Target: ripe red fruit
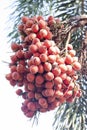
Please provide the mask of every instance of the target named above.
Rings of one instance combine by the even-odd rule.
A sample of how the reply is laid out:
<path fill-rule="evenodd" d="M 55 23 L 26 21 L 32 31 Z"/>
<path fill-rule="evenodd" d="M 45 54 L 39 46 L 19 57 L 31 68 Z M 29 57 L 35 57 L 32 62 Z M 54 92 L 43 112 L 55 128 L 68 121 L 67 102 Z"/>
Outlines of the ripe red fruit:
<path fill-rule="evenodd" d="M 64 81 L 63 80 L 64 84 L 69 85 L 69 84 L 71 81 L 71 77 L 69 76 L 68 75 Z"/>
<path fill-rule="evenodd" d="M 49 97 L 54 95 L 54 90 L 50 88 L 49 90 L 49 88 L 44 90 L 43 89 L 45 97 Z"/>
<path fill-rule="evenodd" d="M 16 63 L 18 60 L 17 56 L 16 55 L 12 55 L 10 58 L 12 63 Z"/>
<path fill-rule="evenodd" d="M 65 59 L 61 57 L 57 57 L 56 60 L 57 63 L 60 64 L 64 64 L 65 60 Z"/>
<path fill-rule="evenodd" d="M 45 84 L 45 88 L 49 88 L 49 89 L 53 88 L 54 84 L 55 83 L 51 81 L 47 81 Z"/>
<path fill-rule="evenodd" d="M 61 90 L 56 90 L 55 92 L 55 96 L 56 98 L 60 98 L 63 97 L 64 94 L 63 93 Z"/>
<path fill-rule="evenodd" d="M 10 84 L 11 86 L 15 86 L 17 83 L 15 80 L 11 79 L 10 80 Z"/>
<path fill-rule="evenodd" d="M 46 46 L 43 46 L 43 45 L 39 47 L 38 51 L 41 53 L 46 53 L 47 51 L 47 50 Z"/>
<path fill-rule="evenodd" d="M 38 72 L 38 66 L 34 65 L 32 65 L 29 67 L 30 73 L 35 74 Z"/>
<path fill-rule="evenodd" d="M 70 82 L 69 87 L 68 85 L 68 90 L 73 90 L 75 85 L 74 82 Z"/>
<path fill-rule="evenodd" d="M 38 102 L 42 108 L 47 108 L 48 106 L 47 100 L 44 98 L 40 98 Z"/>
<path fill-rule="evenodd" d="M 52 16 L 48 16 L 48 22 L 49 20 L 53 20 L 56 19 Z"/>
<path fill-rule="evenodd" d="M 44 72 L 44 68 L 42 64 L 41 63 L 38 67 L 38 73 L 42 74 Z"/>
<path fill-rule="evenodd" d="M 73 48 L 74 47 L 70 44 L 68 44 L 67 48 L 68 50 L 72 50 Z"/>
<path fill-rule="evenodd" d="M 11 80 L 12 78 L 12 73 L 7 73 L 9 74 L 6 74 L 5 78 L 8 80 Z"/>
<path fill-rule="evenodd" d="M 32 43 L 29 47 L 29 50 L 33 53 L 37 52 L 38 48 L 37 45 L 33 44 Z"/>
<path fill-rule="evenodd" d="M 29 111 L 25 114 L 28 118 L 32 118 L 34 116 L 35 112 L 33 111 Z"/>
<path fill-rule="evenodd" d="M 83 92 L 79 89 L 76 94 L 76 97 L 81 97 L 82 93 Z"/>
<path fill-rule="evenodd" d="M 23 31 L 24 27 L 24 25 L 23 24 L 19 24 L 18 27 L 18 31 L 21 32 Z"/>
<path fill-rule="evenodd" d="M 40 28 L 40 29 L 44 29 L 45 28 L 47 23 L 43 20 L 41 20 L 43 19 L 39 20 L 38 24 Z"/>
<path fill-rule="evenodd" d="M 34 92 L 33 91 L 29 91 L 31 92 L 28 92 L 27 96 L 29 99 L 33 99 L 35 96 Z"/>
<path fill-rule="evenodd" d="M 40 37 L 41 35 L 41 39 L 45 38 L 47 36 L 47 32 L 46 29 L 41 29 L 39 32 Z"/>
<path fill-rule="evenodd" d="M 35 43 L 40 42 L 40 39 L 36 38 L 34 38 L 32 42 L 32 44 L 37 44 Z"/>
<path fill-rule="evenodd" d="M 37 93 L 36 91 L 35 95 L 35 99 L 38 100 L 41 98 L 42 98 L 42 94 L 41 93 Z"/>
<path fill-rule="evenodd" d="M 28 90 L 32 91 L 36 88 L 35 87 L 33 83 L 28 83 Z"/>
<path fill-rule="evenodd" d="M 33 65 L 39 65 L 41 62 L 39 57 L 33 57 L 32 59 Z"/>
<path fill-rule="evenodd" d="M 55 90 L 61 90 L 62 88 L 62 84 L 58 84 L 54 86 Z"/>
<path fill-rule="evenodd" d="M 36 111 L 36 107 L 34 102 L 30 102 L 27 104 L 28 110 L 35 111 Z"/>
<path fill-rule="evenodd" d="M 45 62 L 49 59 L 48 58 L 47 54 L 42 54 L 44 53 L 40 54 L 40 58 L 41 62 Z"/>
<path fill-rule="evenodd" d="M 25 24 L 26 28 L 31 28 L 33 24 L 33 20 L 32 19 L 28 19 L 26 22 L 26 26 Z"/>
<path fill-rule="evenodd" d="M 61 69 L 57 67 L 56 67 L 52 69 L 52 73 L 53 73 L 55 77 L 61 74 Z"/>
<path fill-rule="evenodd" d="M 16 92 L 17 95 L 20 96 L 21 96 L 23 92 L 22 89 L 17 89 Z"/>
<path fill-rule="evenodd" d="M 47 98 L 47 102 L 50 103 L 54 102 L 55 100 L 55 96 L 50 96 L 48 97 Z"/>
<path fill-rule="evenodd" d="M 38 21 L 43 20 L 44 20 L 43 16 L 39 16 L 41 15 L 37 16 Z"/>
<path fill-rule="evenodd" d="M 65 98 L 68 98 L 72 96 L 73 92 L 72 90 L 69 90 L 65 92 L 64 95 Z"/>
<path fill-rule="evenodd" d="M 66 55 L 65 59 L 65 63 L 68 64 L 72 64 L 73 63 L 73 59 L 69 54 L 67 55 Z"/>
<path fill-rule="evenodd" d="M 19 49 L 19 45 L 16 43 L 12 43 L 11 46 L 11 48 L 14 52 L 18 50 Z"/>
<path fill-rule="evenodd" d="M 47 31 L 47 36 L 45 36 L 46 39 L 51 40 L 53 36 L 53 34 L 49 31 Z"/>
<path fill-rule="evenodd" d="M 17 86 L 22 87 L 24 84 L 22 80 L 24 78 L 20 78 L 22 79 L 17 82 Z"/>
<path fill-rule="evenodd" d="M 21 108 L 21 109 L 26 116 L 26 113 L 28 113 L 28 109 L 26 105 L 24 103 Z"/>
<path fill-rule="evenodd" d="M 8 82 L 13 86 L 23 87 L 22 89 L 18 88 L 16 92 L 16 94 L 20 96 L 25 100 L 22 104 L 22 105 L 21 109 L 28 118 L 32 118 L 38 111 L 41 112 L 46 112 L 52 110 L 53 110 L 60 105 L 65 102 L 73 102 L 76 97 L 80 97 L 82 93 L 79 86 L 76 83 L 77 77 L 77 73 L 76 71 L 81 69 L 81 65 L 78 61 L 78 57 L 75 56 L 77 51 L 73 50 L 73 46 L 70 44 L 67 45 L 67 53 L 63 50 L 58 48 L 55 42 L 55 37 L 53 37 L 52 30 L 53 24 L 57 24 L 61 30 L 64 26 L 59 19 L 55 19 L 52 15 L 46 20 L 41 16 L 35 16 L 31 18 L 27 18 L 29 17 L 25 16 L 23 17 L 22 17 L 22 22 L 18 27 L 19 31 L 21 35 L 21 40 L 20 44 L 15 43 L 15 42 L 11 44 L 11 49 L 14 53 L 11 57 L 11 63 L 9 63 L 10 73 L 6 75 L 6 79 L 10 81 Z"/>
<path fill-rule="evenodd" d="M 44 81 L 44 79 L 42 75 L 37 75 L 35 79 L 35 82 L 38 84 L 42 84 Z"/>
<path fill-rule="evenodd" d="M 50 63 L 54 63 L 56 60 L 56 55 L 50 55 L 48 56 L 48 60 Z"/>
<path fill-rule="evenodd" d="M 19 50 L 16 52 L 16 56 L 20 59 L 24 58 L 24 51 L 23 50 Z"/>
<path fill-rule="evenodd" d="M 17 70 L 16 67 L 16 65 L 12 65 L 11 67 L 10 65 L 10 71 L 13 72 Z"/>
<path fill-rule="evenodd" d="M 13 72 L 12 75 L 12 79 L 15 80 L 19 80 L 20 78 L 20 74 L 17 72 Z"/>
<path fill-rule="evenodd" d="M 39 27 L 38 24 L 33 24 L 32 27 L 31 27 L 33 32 L 36 33 L 39 31 Z"/>
<path fill-rule="evenodd" d="M 54 83 L 55 85 L 62 84 L 63 83 L 62 78 L 57 76 L 56 78 L 55 76 Z"/>
<path fill-rule="evenodd" d="M 52 67 L 51 63 L 47 62 L 45 62 L 44 65 L 44 70 L 47 72 L 51 71 Z"/>
<path fill-rule="evenodd" d="M 35 78 L 35 75 L 31 73 L 28 73 L 27 75 L 27 79 L 29 82 L 33 82 Z"/>
<path fill-rule="evenodd" d="M 28 37 L 30 41 L 31 40 L 32 41 L 35 37 L 36 39 L 36 34 L 34 33 L 30 33 Z"/>
<path fill-rule="evenodd" d="M 55 24 L 56 23 L 55 19 L 52 19 L 48 20 L 48 22 L 49 26 Z"/>
<path fill-rule="evenodd" d="M 55 55 L 56 53 L 56 48 L 52 46 L 48 49 L 48 52 L 51 56 L 52 54 Z"/>
<path fill-rule="evenodd" d="M 26 16 L 22 16 L 22 18 L 21 19 L 24 24 L 30 19 Z"/>
<path fill-rule="evenodd" d="M 74 50 L 69 50 L 68 54 L 69 53 L 73 58 L 76 54 L 76 51 Z"/>
<path fill-rule="evenodd" d="M 60 64 L 58 67 L 60 68 L 62 73 L 65 73 L 67 70 L 67 66 L 64 64 Z"/>
<path fill-rule="evenodd" d="M 54 74 L 51 72 L 47 72 L 45 75 L 46 80 L 49 81 L 53 80 L 54 78 Z"/>
<path fill-rule="evenodd" d="M 52 46 L 52 42 L 51 44 L 50 40 L 46 40 L 48 39 L 44 40 L 43 45 L 47 47 L 48 48 Z"/>
<path fill-rule="evenodd" d="M 18 64 L 17 67 L 17 72 L 20 73 L 24 73 L 25 72 L 25 68 L 22 64 Z"/>
<path fill-rule="evenodd" d="M 61 73 L 60 76 L 61 79 L 62 77 L 62 80 L 65 80 L 67 76 L 67 74 L 65 73 Z"/>
<path fill-rule="evenodd" d="M 81 64 L 78 62 L 74 62 L 73 65 L 72 65 L 74 70 L 77 71 L 81 69 Z"/>
<path fill-rule="evenodd" d="M 73 73 L 72 72 L 72 66 L 71 65 L 67 65 L 67 74 Z"/>
<path fill-rule="evenodd" d="M 39 111 L 43 113 L 47 112 L 47 108 L 40 108 Z"/>

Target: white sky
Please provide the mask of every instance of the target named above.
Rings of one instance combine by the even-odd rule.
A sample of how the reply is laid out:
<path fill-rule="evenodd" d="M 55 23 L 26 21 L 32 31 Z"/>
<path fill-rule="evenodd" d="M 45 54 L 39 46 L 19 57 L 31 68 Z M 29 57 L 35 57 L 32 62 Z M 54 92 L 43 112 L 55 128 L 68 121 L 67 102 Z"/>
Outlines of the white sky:
<path fill-rule="evenodd" d="M 6 29 L 7 21 L 7 20 L 9 16 L 8 14 L 12 11 L 10 8 L 6 9 L 6 7 L 14 0 L 0 0 L 0 130 L 39 130 L 43 129 L 48 130 L 53 130 L 52 125 L 54 112 L 49 112 L 45 114 L 41 114 L 39 118 L 39 124 L 36 126 L 35 124 L 32 128 L 32 125 L 30 121 L 24 116 L 20 108 L 21 108 L 21 104 L 22 102 L 20 98 L 15 94 L 15 89 L 13 89 L 13 87 L 9 85 L 8 81 L 5 78 L 5 74 L 9 72 L 7 64 L 6 64 L 1 61 L 7 61 L 9 57 L 9 49 L 10 43 L 7 44 L 7 38 L 8 30 Z"/>

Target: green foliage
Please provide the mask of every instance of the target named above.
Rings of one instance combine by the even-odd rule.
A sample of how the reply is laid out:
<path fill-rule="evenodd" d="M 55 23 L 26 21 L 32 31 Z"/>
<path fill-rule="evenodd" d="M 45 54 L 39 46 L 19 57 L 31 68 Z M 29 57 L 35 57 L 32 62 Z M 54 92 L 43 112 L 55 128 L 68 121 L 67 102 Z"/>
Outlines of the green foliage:
<path fill-rule="evenodd" d="M 11 7 L 15 10 L 11 13 L 10 18 L 14 24 L 13 26 L 13 30 L 8 35 L 11 41 L 19 41 L 19 35 L 17 30 L 17 26 L 20 22 L 21 18 L 23 15 L 31 17 L 32 16 L 39 15 L 43 15 L 46 19 L 46 16 L 51 15 L 55 16 L 53 17 L 58 17 L 62 19 L 62 20 L 66 20 L 72 17 L 87 13 L 87 0 L 15 0 L 15 1 Z M 87 90 L 87 83 L 86 74 L 82 74 L 82 76 L 80 71 L 80 73 L 81 77 L 80 77 L 78 82 L 82 85 L 81 86 L 83 93 L 82 97 L 79 99 L 75 100 L 75 102 L 71 104 L 66 103 L 61 106 L 56 110 L 54 120 L 53 126 L 55 130 L 86 130 L 87 128 Z M 86 28 L 82 27 L 84 28 L 80 28 L 72 34 L 70 43 L 73 44 L 74 47 L 78 52 L 77 55 L 81 56 L 81 51 L 79 51 L 81 49 L 82 45 L 82 40 L 83 40 Z M 74 22 L 70 24 L 75 24 Z"/>

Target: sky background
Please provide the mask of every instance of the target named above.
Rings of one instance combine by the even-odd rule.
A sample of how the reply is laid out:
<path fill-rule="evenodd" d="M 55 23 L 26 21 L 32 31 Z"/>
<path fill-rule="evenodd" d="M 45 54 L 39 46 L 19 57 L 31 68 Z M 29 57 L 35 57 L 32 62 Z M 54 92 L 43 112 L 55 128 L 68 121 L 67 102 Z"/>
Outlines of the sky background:
<path fill-rule="evenodd" d="M 12 11 L 12 10 L 9 6 L 13 0 L 0 0 L 0 129 L 5 130 L 39 130 L 43 129 L 48 130 L 53 130 L 52 126 L 54 114 L 54 111 L 50 112 L 48 112 L 45 114 L 41 114 L 39 118 L 39 124 L 32 127 L 32 123 L 29 120 L 29 119 L 24 116 L 21 110 L 21 107 L 22 99 L 15 94 L 15 88 L 13 88 L 5 78 L 5 74 L 9 73 L 8 64 L 7 64 L 2 61 L 7 61 L 9 60 L 10 44 L 12 43 L 8 43 L 8 39 L 7 37 L 9 29 L 8 31 L 7 27 L 9 23 L 8 20 L 9 15 Z"/>

